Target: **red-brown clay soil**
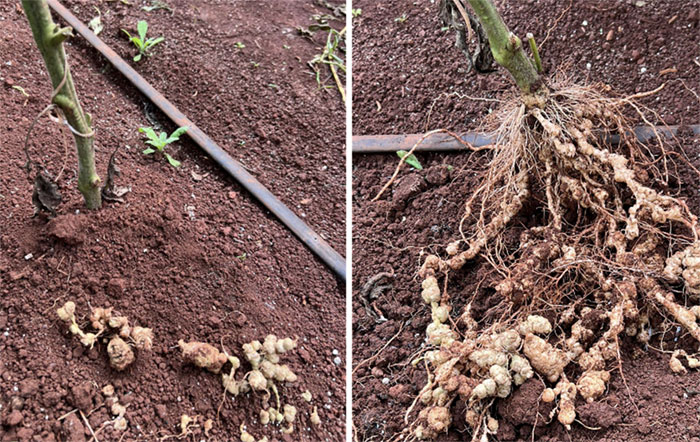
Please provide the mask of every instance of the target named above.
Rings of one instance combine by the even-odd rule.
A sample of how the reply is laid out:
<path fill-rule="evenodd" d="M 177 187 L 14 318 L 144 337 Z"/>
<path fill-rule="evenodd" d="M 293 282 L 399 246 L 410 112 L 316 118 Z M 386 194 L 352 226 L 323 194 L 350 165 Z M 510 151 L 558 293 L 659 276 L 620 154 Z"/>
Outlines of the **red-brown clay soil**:
<path fill-rule="evenodd" d="M 393 155 L 355 155 L 353 161 L 353 364 L 374 358 L 357 369 L 353 381 L 353 426 L 359 441 L 391 440 L 405 428 L 404 414 L 426 381 L 425 368 L 410 363 L 424 346 L 425 329 L 431 316 L 419 295 L 420 252 L 443 254 L 446 244 L 454 239 L 465 199 L 475 188 L 486 164 L 484 154 L 418 154 L 424 171 L 403 170 L 387 195 L 375 203 L 370 202 L 392 174 L 399 159 Z M 467 63 L 461 51 L 454 47 L 454 34 L 442 31 L 436 2 L 409 3 L 396 0 L 376 2 L 357 0 L 352 7 L 362 9 L 362 15 L 354 20 L 353 96 L 354 134 L 418 133 L 442 127 L 457 131 L 475 130 L 494 102 L 470 100 L 466 97 L 496 98 L 513 86 L 503 70 L 487 75 L 466 74 Z M 700 42 L 697 1 L 641 1 L 626 1 L 577 1 L 560 21 L 541 51 L 548 70 L 564 62 L 572 63 L 566 70 L 579 81 L 602 81 L 622 95 L 653 89 L 666 81 L 664 91 L 643 101 L 669 124 L 700 124 L 699 75 L 693 49 Z M 696 393 L 700 372 L 677 376 L 670 371 L 668 351 L 678 347 L 695 352 L 698 346 L 659 316 L 654 319 L 654 338 L 647 349 L 633 341 L 625 342 L 622 360 L 626 383 L 615 369 L 606 396 L 594 404 L 577 403 L 578 421 L 569 433 L 557 422 L 547 425 L 549 410 L 537 401 L 543 384 L 533 379 L 495 406 L 493 414 L 501 423 L 497 439 L 531 441 L 619 441 L 700 440 L 699 398 Z M 540 42 L 570 2 L 550 0 L 534 1 L 497 1 L 507 23 L 521 35 L 531 31 Z M 477 294 L 473 314 L 476 318 L 497 301 L 476 284 L 491 268 L 482 260 L 475 260 L 451 278 L 453 300 Z M 671 183 L 696 213 L 700 213 L 698 174 L 679 160 L 678 181 Z M 682 136 L 670 149 L 684 149 L 695 168 L 700 167 L 700 138 Z M 462 409 L 455 405 L 452 431 L 439 440 L 469 440 Z M 523 213 L 505 233 L 505 242 L 515 246 L 529 214 Z M 395 275 L 362 290 L 369 279 L 383 272 Z M 660 76 L 659 71 L 674 66 L 678 71 Z M 402 24 L 394 20 L 404 14 L 408 17 Z M 606 40 L 609 29 L 614 29 L 612 40 Z"/>
<path fill-rule="evenodd" d="M 53 221 L 42 215 L 32 219 L 31 185 L 23 171 L 23 141 L 31 121 L 46 104 L 51 92 L 46 71 L 17 0 L 0 4 L 0 93 L 4 107 L 0 155 L 0 330 L 0 440 L 90 440 L 92 428 L 100 441 L 153 440 L 178 433 L 182 414 L 216 421 L 208 440 L 236 440 L 242 423 L 254 436 L 271 440 L 344 441 L 345 429 L 344 361 L 333 361 L 345 351 L 344 285 L 300 241 L 185 137 L 170 149 L 183 166 L 179 169 L 141 154 L 145 146 L 137 128 L 161 123 L 169 133 L 175 128 L 78 36 L 66 45 L 74 79 L 85 110 L 91 113 L 95 124 L 98 168 L 104 180 L 109 154 L 118 146 L 119 185 L 131 187 L 123 203 L 106 203 L 100 211 L 87 213 L 77 190 L 74 147 L 65 154 L 59 127 L 44 116 L 34 133 L 30 151 L 55 177 L 64 166 L 59 183 L 64 200 Z M 74 0 L 64 3 L 86 23 L 101 10 L 104 29 L 99 36 L 128 61 L 136 52 L 120 29 L 135 30 L 138 19 L 148 20 L 150 37 L 165 36 L 153 55 L 133 66 L 343 255 L 345 242 L 344 107 L 337 90 L 320 90 L 306 63 L 319 51 L 326 38 L 318 34 L 313 42 L 297 34 L 295 27 L 310 25 L 312 15 L 331 12 L 309 0 L 287 1 L 266 8 L 252 2 L 166 0 L 175 12 L 142 10 L 150 1 L 113 2 Z M 284 436 L 277 427 L 259 425 L 260 393 L 224 397 L 220 376 L 184 364 L 177 346 L 178 339 L 207 341 L 242 357 L 241 344 L 268 335 L 298 337 L 298 348 L 281 359 L 299 376 L 298 382 L 280 387 L 281 399 L 298 407 L 294 433 Z M 104 345 L 86 350 L 57 319 L 55 309 L 67 300 L 76 301 L 78 321 L 84 325 L 89 306 L 112 306 L 138 324 L 154 329 L 154 351 L 138 354 L 136 362 L 121 374 L 110 369 Z M 122 434 L 114 431 L 101 389 L 111 383 L 127 410 L 128 429 Z M 308 417 L 316 405 L 322 422 L 315 428 Z M 308 389 L 314 397 L 310 405 L 299 396 Z M 189 440 L 205 439 L 200 425 Z M 30 96 L 26 97 L 12 86 L 21 86 Z"/>

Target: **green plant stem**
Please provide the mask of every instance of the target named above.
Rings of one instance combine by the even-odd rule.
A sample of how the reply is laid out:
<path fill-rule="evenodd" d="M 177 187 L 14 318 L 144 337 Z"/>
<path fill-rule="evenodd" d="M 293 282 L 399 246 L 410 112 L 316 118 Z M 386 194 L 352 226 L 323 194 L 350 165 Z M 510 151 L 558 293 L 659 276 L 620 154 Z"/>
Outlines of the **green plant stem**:
<path fill-rule="evenodd" d="M 78 187 L 84 198 L 88 209 L 97 209 L 101 207 L 100 179 L 96 171 L 94 156 L 93 135 L 90 118 L 82 110 L 66 60 L 63 42 L 73 32 L 70 27 L 60 28 L 52 19 L 49 8 L 45 0 L 22 0 L 22 4 L 33 34 L 36 43 L 45 62 L 54 90 L 59 87 L 65 78 L 65 82 L 53 97 L 52 102 L 62 110 L 65 115 L 66 119 L 73 129 L 83 135 L 74 134 L 78 155 Z"/>
<path fill-rule="evenodd" d="M 541 83 L 539 75 L 532 63 L 525 53 L 520 39 L 508 29 L 497 10 L 490 0 L 468 0 L 487 34 L 492 53 L 496 62 L 509 71 L 521 91 L 526 94 L 534 93 Z"/>
<path fill-rule="evenodd" d="M 536 69 L 540 75 L 543 71 L 541 60 L 539 53 L 533 34 L 529 33 L 525 36 L 528 40 L 529 44 L 533 57 Z"/>

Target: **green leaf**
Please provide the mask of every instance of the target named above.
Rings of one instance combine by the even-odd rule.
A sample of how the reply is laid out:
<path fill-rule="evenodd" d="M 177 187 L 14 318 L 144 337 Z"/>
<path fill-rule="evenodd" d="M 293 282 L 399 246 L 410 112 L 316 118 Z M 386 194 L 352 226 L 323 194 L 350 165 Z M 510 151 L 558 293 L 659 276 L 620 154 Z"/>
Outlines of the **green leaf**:
<path fill-rule="evenodd" d="M 131 41 L 133 37 L 130 34 L 127 30 L 123 29 L 121 29 L 129 38 Z"/>
<path fill-rule="evenodd" d="M 163 41 L 164 41 L 164 37 L 160 36 L 162 37 L 160 37 L 153 39 L 148 39 L 146 42 L 146 47 L 152 47 L 158 44 Z"/>
<path fill-rule="evenodd" d="M 151 154 L 155 152 L 155 150 L 151 148 L 146 148 L 148 149 L 143 150 L 143 154 L 147 155 Z"/>
<path fill-rule="evenodd" d="M 165 144 L 161 143 L 160 140 L 156 139 L 157 140 L 150 140 L 150 139 L 145 142 L 145 143 L 151 145 L 155 147 L 160 151 L 163 151 Z"/>
<path fill-rule="evenodd" d="M 142 56 L 142 54 L 140 54 L 136 55 L 133 59 L 133 61 L 137 62 L 141 60 Z"/>
<path fill-rule="evenodd" d="M 163 145 L 168 144 L 166 143 L 167 137 L 167 133 L 165 132 L 161 132 L 158 139 Z"/>
<path fill-rule="evenodd" d="M 153 140 L 158 140 L 158 137 L 153 129 L 149 127 L 142 127 L 138 129 L 140 133 L 144 133 L 148 136 L 147 137 Z"/>
<path fill-rule="evenodd" d="M 164 153 L 165 156 L 168 161 L 172 166 L 177 168 L 181 166 L 181 162 L 180 162 L 176 160 L 170 155 L 168 153 Z"/>
<path fill-rule="evenodd" d="M 137 27 L 140 38 L 143 41 L 145 41 L 148 27 L 148 23 L 147 22 L 142 20 L 138 22 Z"/>
<path fill-rule="evenodd" d="M 103 26 L 101 22 L 101 16 L 97 15 L 99 16 L 94 17 L 88 24 L 88 27 L 93 31 L 95 35 L 99 35 L 99 33 L 103 30 Z"/>
<path fill-rule="evenodd" d="M 180 136 L 186 132 L 187 132 L 188 128 L 187 126 L 183 126 L 185 127 L 181 127 L 176 130 L 170 135 L 165 142 L 167 143 L 165 144 L 169 144 L 175 141 L 178 141 Z"/>
<path fill-rule="evenodd" d="M 422 166 L 414 154 L 412 154 L 406 157 L 408 152 L 403 150 L 399 150 L 398 152 L 397 150 L 397 156 L 402 159 L 405 157 L 405 163 L 406 163 L 418 170 L 422 170 L 423 168 Z"/>

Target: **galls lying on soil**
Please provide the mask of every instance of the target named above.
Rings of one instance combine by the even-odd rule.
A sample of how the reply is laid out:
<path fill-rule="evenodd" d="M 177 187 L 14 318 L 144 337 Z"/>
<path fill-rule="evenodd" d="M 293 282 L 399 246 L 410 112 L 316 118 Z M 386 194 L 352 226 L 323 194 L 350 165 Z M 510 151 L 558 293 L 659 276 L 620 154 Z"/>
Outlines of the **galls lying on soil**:
<path fill-rule="evenodd" d="M 115 393 L 114 387 L 111 385 L 106 385 L 102 390 L 102 392 L 106 398 L 105 404 L 114 418 L 113 423 L 113 428 L 118 431 L 123 431 L 127 429 L 128 423 L 125 416 L 127 410 L 126 406 L 119 403 L 119 400 Z"/>
<path fill-rule="evenodd" d="M 133 363 L 136 357 L 132 347 L 140 351 L 148 351 L 152 350 L 153 334 L 151 329 L 138 326 L 131 326 L 127 317 L 115 314 L 112 308 L 92 308 L 90 316 L 90 327 L 95 331 L 86 333 L 78 324 L 75 315 L 75 302 L 69 301 L 57 310 L 57 315 L 61 320 L 69 325 L 69 331 L 78 338 L 84 346 L 91 348 L 100 341 L 107 344 L 107 348 L 110 364 L 115 370 L 121 371 Z"/>
<path fill-rule="evenodd" d="M 280 356 L 297 347 L 296 341 L 290 338 L 279 339 L 274 335 L 269 334 L 262 343 L 257 340 L 242 345 L 245 359 L 251 367 L 243 376 L 236 378 L 236 372 L 242 365 L 238 357 L 229 355 L 225 350 L 221 352 L 214 346 L 201 342 L 186 342 L 182 339 L 178 343 L 185 361 L 216 374 L 220 373 L 224 390 L 235 396 L 249 392 L 263 392 L 264 408 L 260 410 L 259 417 L 262 424 L 284 425 L 280 432 L 290 435 L 293 431 L 297 413 L 296 407 L 290 404 L 282 404 L 278 387 L 278 383 L 295 383 L 299 377 L 286 365 L 280 363 Z M 241 425 L 241 440 L 253 441 L 257 440 Z M 315 408 L 310 419 L 315 426 L 321 423 L 318 413 Z M 308 391 L 301 395 L 306 402 L 311 402 L 311 395 Z M 275 406 L 267 405 L 273 394 L 275 398 Z M 230 366 L 229 371 L 221 373 L 227 362 Z"/>

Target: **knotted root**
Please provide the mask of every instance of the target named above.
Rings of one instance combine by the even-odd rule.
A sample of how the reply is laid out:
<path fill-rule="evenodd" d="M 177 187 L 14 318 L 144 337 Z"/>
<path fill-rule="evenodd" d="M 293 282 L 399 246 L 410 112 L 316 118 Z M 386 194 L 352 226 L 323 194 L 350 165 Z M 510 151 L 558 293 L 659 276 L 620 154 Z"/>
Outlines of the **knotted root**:
<path fill-rule="evenodd" d="M 568 427 L 574 422 L 576 396 L 592 403 L 605 394 L 613 362 L 620 368 L 620 341 L 624 333 L 645 343 L 649 340 L 647 311 L 650 304 L 660 307 L 700 342 L 699 308 L 685 308 L 676 299 L 681 292 L 700 299 L 700 244 L 696 217 L 682 200 L 653 189 L 648 183 L 667 181 L 668 177 L 649 159 L 648 150 L 634 139 L 621 110 L 626 104 L 641 112 L 633 98 L 608 98 L 595 86 L 583 87 L 555 78 L 548 93 L 533 97 L 514 97 L 492 116 L 490 123 L 497 146 L 480 187 L 468 198 L 459 228 L 461 236 L 447 246 L 446 257 L 427 255 L 419 271 L 423 300 L 430 306 L 432 321 L 426 328 L 428 383 L 417 398 L 425 406 L 411 426 L 412 436 L 427 440 L 447 431 L 453 420 L 449 409 L 456 400 L 467 404 L 466 420 L 475 439 L 499 427 L 488 411 L 493 401 L 506 396 L 536 372 L 553 385 L 544 392 L 542 400 L 556 403 L 557 420 Z M 448 282 L 467 261 L 483 256 L 501 276 L 492 285 L 501 301 L 486 318 L 472 318 L 470 303 L 453 316 Z M 522 233 L 518 250 L 508 250 L 499 235 L 526 208 L 536 215 L 533 224 Z M 608 145 L 600 133 L 612 131 L 622 134 L 619 146 Z M 671 361 L 675 371 L 685 371 L 677 353 Z M 550 312 L 547 319 L 536 314 L 543 311 Z M 686 361 L 692 367 L 698 361 L 692 357 Z M 662 158 L 666 163 L 665 150 L 661 144 Z"/>
<path fill-rule="evenodd" d="M 225 365 L 229 362 L 231 368 L 229 372 L 221 373 L 222 384 L 226 392 L 234 396 L 253 391 L 262 392 L 264 405 L 259 414 L 261 423 L 266 426 L 270 424 L 279 425 L 286 423 L 286 427 L 280 430 L 284 435 L 293 433 L 297 412 L 296 407 L 290 404 L 282 404 L 278 384 L 295 383 L 299 377 L 285 364 L 280 364 L 280 356 L 296 348 L 298 342 L 290 338 L 280 339 L 270 333 L 262 342 L 255 340 L 242 345 L 244 357 L 251 369 L 242 376 L 236 377 L 236 372 L 242 366 L 239 357 L 229 355 L 225 349 L 221 352 L 215 347 L 206 343 L 195 341 L 188 343 L 180 339 L 179 344 L 185 361 L 216 374 L 220 373 Z M 241 439 L 255 440 L 249 433 L 245 432 L 242 424 Z M 312 420 L 316 425 L 320 424 L 320 418 L 317 411 L 313 411 Z M 274 393 L 275 406 L 267 404 Z M 308 396 L 308 403 L 311 399 L 310 392 Z"/>
<path fill-rule="evenodd" d="M 59 318 L 69 325 L 69 331 L 80 339 L 81 344 L 91 348 L 101 340 L 107 344 L 107 350 L 110 364 L 116 371 L 122 371 L 132 364 L 136 358 L 133 347 L 140 351 L 150 351 L 152 348 L 153 334 L 151 329 L 138 326 L 131 326 L 127 317 L 118 315 L 111 308 L 91 308 L 90 318 L 90 326 L 95 332 L 84 332 L 77 322 L 75 314 L 76 305 L 73 301 L 68 301 L 56 311 Z"/>

